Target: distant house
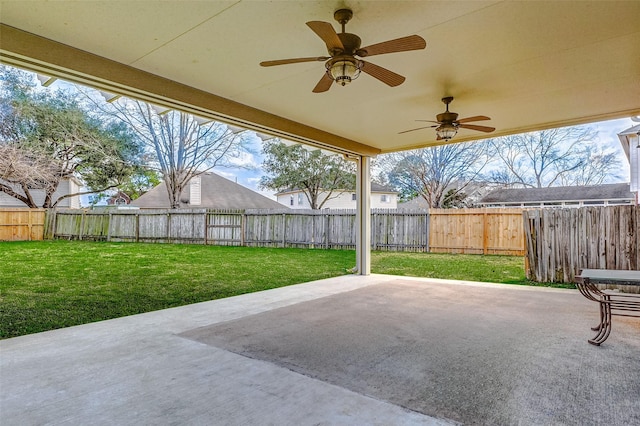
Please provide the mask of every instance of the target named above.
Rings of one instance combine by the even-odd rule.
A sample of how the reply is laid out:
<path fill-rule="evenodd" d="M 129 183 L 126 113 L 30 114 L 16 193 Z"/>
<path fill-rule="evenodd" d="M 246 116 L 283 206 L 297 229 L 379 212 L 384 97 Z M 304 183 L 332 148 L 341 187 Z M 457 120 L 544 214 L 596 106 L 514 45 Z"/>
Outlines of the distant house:
<path fill-rule="evenodd" d="M 373 183 L 371 185 L 371 208 L 384 209 L 396 209 L 398 201 L 397 192 L 387 187 Z M 299 189 L 292 189 L 276 194 L 277 199 L 280 204 L 293 209 L 310 209 L 311 206 L 303 190 Z M 323 205 L 322 209 L 356 209 L 356 195 L 355 191 L 336 190 L 331 194 L 331 198 Z M 324 199 L 328 192 L 321 192 L 318 199 Z"/>
<path fill-rule="evenodd" d="M 54 203 L 61 197 L 68 194 L 72 194 L 80 192 L 81 188 L 81 184 L 75 178 L 61 180 L 56 191 L 52 194 L 52 200 Z M 0 191 L 0 208 L 4 208 L 21 207 L 25 208 L 28 206 L 19 200 Z M 80 196 L 72 196 L 61 200 L 56 206 L 60 208 L 80 208 Z M 31 189 L 30 192 L 37 206 L 42 206 L 45 198 L 45 190 Z M 20 187 L 16 185 L 10 185 L 16 192 L 24 195 L 24 193 Z"/>
<path fill-rule="evenodd" d="M 240 209 L 280 209 L 284 208 L 278 202 L 214 173 L 205 173 L 191 179 L 180 198 L 180 208 Z M 161 183 L 129 204 L 132 206 L 142 208 L 170 208 L 169 198 L 165 184 Z"/>
<path fill-rule="evenodd" d="M 116 205 L 114 206 L 126 205 L 130 204 L 132 200 L 131 199 L 128 195 L 120 191 L 119 191 L 115 194 L 110 196 L 106 201 L 107 205 Z"/>
<path fill-rule="evenodd" d="M 617 134 L 623 148 L 625 154 L 630 164 L 630 191 L 635 194 L 635 203 L 640 205 L 640 125 L 636 125 Z"/>
<path fill-rule="evenodd" d="M 574 186 L 539 188 L 519 188 L 497 189 L 488 194 L 479 201 L 478 205 L 482 207 L 576 207 L 600 205 L 612 205 L 631 204 L 635 203 L 635 195 L 630 192 L 628 183 L 619 183 L 590 186 Z"/>
<path fill-rule="evenodd" d="M 398 203 L 398 209 L 405 210 L 424 210 L 430 208 L 429 204 L 423 197 L 419 196 L 407 201 Z"/>
<path fill-rule="evenodd" d="M 490 188 L 487 184 L 480 182 L 472 182 L 464 184 L 464 188 L 459 192 L 465 196 L 461 207 L 474 207 L 477 203 L 477 201 L 487 194 L 490 190 Z M 429 209 L 430 207 L 427 201 L 422 196 L 418 196 L 406 202 L 400 202 L 398 205 L 398 209 L 409 210 L 418 210 Z M 459 189 L 463 183 L 456 182 L 448 187 L 445 193 L 450 190 L 454 189 L 455 190 Z"/>

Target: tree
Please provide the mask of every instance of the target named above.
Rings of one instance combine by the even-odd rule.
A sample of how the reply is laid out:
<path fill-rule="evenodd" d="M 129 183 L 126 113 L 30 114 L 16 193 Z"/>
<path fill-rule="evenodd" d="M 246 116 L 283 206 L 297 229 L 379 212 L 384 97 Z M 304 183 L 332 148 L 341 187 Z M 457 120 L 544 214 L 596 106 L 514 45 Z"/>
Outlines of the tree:
<path fill-rule="evenodd" d="M 467 202 L 468 197 L 466 193 L 452 188 L 452 189 L 448 190 L 445 195 L 443 200 L 442 207 L 446 209 L 457 208 L 461 208 L 468 207 Z"/>
<path fill-rule="evenodd" d="M 179 208 L 182 192 L 192 178 L 215 167 L 228 165 L 231 158 L 238 157 L 245 148 L 244 139 L 230 130 L 226 125 L 216 122 L 201 124 L 200 120 L 190 114 L 173 110 L 159 113 L 153 106 L 140 101 L 122 98 L 115 102 L 108 104 L 98 99 L 89 92 L 85 92 L 86 98 L 94 107 L 96 112 L 126 126 L 138 135 L 144 148 L 148 164 L 159 172 L 166 186 L 171 208 Z"/>
<path fill-rule="evenodd" d="M 619 172 L 621 165 L 614 150 L 608 152 L 601 148 L 596 148 L 592 146 L 584 146 L 581 154 L 584 156 L 584 167 L 581 167 L 570 173 L 560 175 L 560 185 L 565 186 L 569 186 L 578 185 L 582 186 L 591 185 L 599 185 L 603 183 L 608 179 L 614 178 L 615 179 L 620 177 Z"/>
<path fill-rule="evenodd" d="M 262 177 L 260 185 L 263 188 L 279 191 L 290 189 L 298 189 L 303 191 L 312 209 L 321 209 L 327 201 L 339 195 L 335 190 L 353 190 L 355 186 L 355 168 L 354 164 L 336 155 L 325 155 L 319 150 L 308 151 L 300 145 L 288 146 L 279 141 L 265 142 L 264 149 L 265 158 L 263 164 L 263 169 L 267 175 Z"/>
<path fill-rule="evenodd" d="M 118 186 L 117 190 L 122 193 L 126 194 L 130 200 L 135 200 L 148 191 L 161 183 L 161 181 L 158 171 L 141 166 L 130 176 Z M 116 191 L 113 190 L 101 193 L 91 199 L 91 205 L 94 206 L 103 200 L 107 199 L 114 195 Z"/>
<path fill-rule="evenodd" d="M 64 198 L 103 191 L 117 186 L 135 170 L 139 150 L 134 138 L 123 126 L 105 125 L 89 117 L 71 94 L 60 91 L 36 91 L 28 73 L 6 67 L 0 70 L 2 76 L 0 119 L 0 191 L 24 203 L 31 208 L 40 207 L 49 208 L 54 207 Z M 54 194 L 63 179 L 79 178 L 87 187 L 88 191 L 64 195 L 54 199 Z M 44 197 L 41 206 L 37 206 L 34 190 L 44 191 Z"/>
<path fill-rule="evenodd" d="M 539 188 L 561 185 L 595 185 L 603 183 L 607 177 L 616 176 L 616 171 L 621 168 L 614 152 L 607 152 L 603 149 L 595 147 L 597 132 L 588 127 L 578 126 L 546 130 L 503 137 L 488 140 L 498 160 L 498 168 L 490 173 L 490 181 L 509 186 L 514 185 Z"/>
<path fill-rule="evenodd" d="M 119 190 L 126 194 L 131 200 L 135 200 L 148 191 L 161 183 L 160 177 L 155 170 L 145 168 L 141 168 L 138 172 L 134 173 L 130 178 L 121 185 L 120 184 Z"/>
<path fill-rule="evenodd" d="M 462 194 L 469 183 L 477 177 L 487 163 L 487 146 L 485 142 L 475 142 L 443 145 L 408 151 L 387 154 L 379 158 L 377 163 L 384 180 L 388 182 L 402 194 L 415 194 L 422 197 L 431 208 L 442 208 L 455 205 L 464 198 Z"/>

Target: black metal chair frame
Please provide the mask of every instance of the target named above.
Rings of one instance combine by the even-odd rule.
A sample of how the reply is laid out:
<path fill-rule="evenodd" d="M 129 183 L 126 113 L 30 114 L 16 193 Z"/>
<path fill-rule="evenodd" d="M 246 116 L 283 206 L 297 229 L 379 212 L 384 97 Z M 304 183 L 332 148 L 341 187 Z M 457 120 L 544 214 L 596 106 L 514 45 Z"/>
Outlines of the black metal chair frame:
<path fill-rule="evenodd" d="M 602 291 L 593 283 L 589 277 L 578 276 L 576 279 L 576 285 L 580 292 L 588 299 L 599 303 L 600 311 L 600 323 L 591 329 L 599 333 L 593 338 L 588 340 L 589 343 L 594 345 L 599 346 L 609 337 L 612 327 L 612 315 L 634 317 L 640 317 L 640 295 L 614 293 Z"/>

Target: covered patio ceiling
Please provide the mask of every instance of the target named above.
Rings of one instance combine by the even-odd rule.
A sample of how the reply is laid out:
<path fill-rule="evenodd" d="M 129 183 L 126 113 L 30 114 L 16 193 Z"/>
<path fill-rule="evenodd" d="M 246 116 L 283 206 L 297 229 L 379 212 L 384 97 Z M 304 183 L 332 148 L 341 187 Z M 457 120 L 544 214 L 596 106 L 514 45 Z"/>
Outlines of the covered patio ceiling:
<path fill-rule="evenodd" d="M 444 109 L 441 97 L 455 96 L 451 109 L 463 116 L 487 115 L 492 120 L 478 123 L 496 127 L 495 136 L 640 114 L 640 1 L 603 2 L 417 1 L 62 1 L 0 1 L 0 6 L 0 60 L 8 63 L 223 120 L 261 131 L 350 153 L 369 155 L 437 144 L 433 128 L 398 135 L 399 131 L 420 127 L 416 119 L 431 120 Z M 427 41 L 427 49 L 366 58 L 407 78 L 402 85 L 392 88 L 365 74 L 346 87 L 333 86 L 327 93 L 311 93 L 324 71 L 321 61 L 262 68 L 259 63 L 266 60 L 327 55 L 325 45 L 304 23 L 310 20 L 328 21 L 338 28 L 332 13 L 342 7 L 352 8 L 354 15 L 346 30 L 362 37 L 364 46 L 412 34 L 420 35 Z M 461 129 L 452 143 L 484 138 L 487 134 Z"/>

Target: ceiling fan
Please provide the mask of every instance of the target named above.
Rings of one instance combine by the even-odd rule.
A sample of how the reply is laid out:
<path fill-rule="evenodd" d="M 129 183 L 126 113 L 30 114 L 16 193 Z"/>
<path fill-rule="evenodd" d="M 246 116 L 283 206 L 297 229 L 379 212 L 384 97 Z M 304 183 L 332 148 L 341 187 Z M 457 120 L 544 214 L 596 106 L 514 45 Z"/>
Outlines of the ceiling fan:
<path fill-rule="evenodd" d="M 446 111 L 436 116 L 437 121 L 425 120 L 415 120 L 423 122 L 436 123 L 435 125 L 426 126 L 399 132 L 399 134 L 405 133 L 428 128 L 436 128 L 437 140 L 449 140 L 456 135 L 458 128 L 474 130 L 488 133 L 495 131 L 494 127 L 483 126 L 472 124 L 465 124 L 467 123 L 477 121 L 490 120 L 490 118 L 486 116 L 476 116 L 458 119 L 458 114 L 449 111 L 449 104 L 453 101 L 454 97 L 445 97 L 441 99 L 446 106 Z"/>
<path fill-rule="evenodd" d="M 325 62 L 326 72 L 314 88 L 313 93 L 319 93 L 328 91 L 334 81 L 341 86 L 345 86 L 358 77 L 361 71 L 366 73 L 392 87 L 398 86 L 405 81 L 404 77 L 387 69 L 357 58 L 390 53 L 424 49 L 426 45 L 425 40 L 417 34 L 362 47 L 360 36 L 345 32 L 345 25 L 353 17 L 353 12 L 349 9 L 339 9 L 334 14 L 334 18 L 342 25 L 342 32 L 338 34 L 330 23 L 321 21 L 311 21 L 306 23 L 325 43 L 330 56 L 295 58 L 260 62 L 261 66 L 266 67 L 287 64 L 318 61 Z"/>

